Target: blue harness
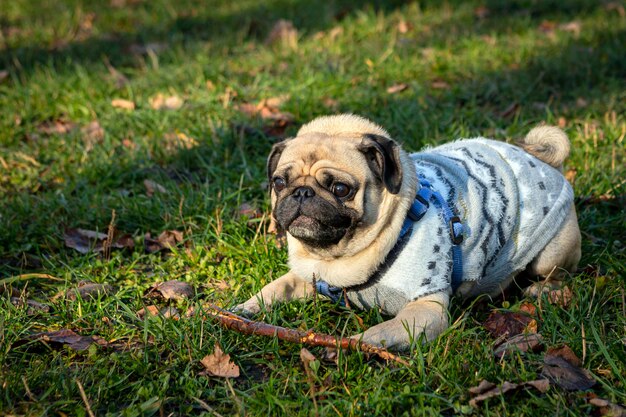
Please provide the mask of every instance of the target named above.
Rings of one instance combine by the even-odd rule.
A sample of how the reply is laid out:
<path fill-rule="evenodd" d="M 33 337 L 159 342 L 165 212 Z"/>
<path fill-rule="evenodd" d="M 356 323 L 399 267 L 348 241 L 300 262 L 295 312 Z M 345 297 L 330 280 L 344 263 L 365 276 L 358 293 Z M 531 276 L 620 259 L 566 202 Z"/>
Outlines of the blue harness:
<path fill-rule="evenodd" d="M 449 229 L 452 242 L 452 264 L 451 285 L 454 293 L 462 283 L 463 271 L 461 245 L 463 238 L 463 226 L 459 217 L 454 214 L 447 202 L 439 192 L 435 191 L 429 181 L 421 177 L 419 180 L 420 187 L 403 223 L 398 240 L 401 240 L 412 228 L 413 224 L 421 219 L 426 213 L 431 203 L 441 211 L 445 221 L 449 225 Z M 332 301 L 341 305 L 345 305 L 345 301 L 343 297 L 344 288 L 331 286 L 326 282 L 318 279 L 315 283 L 317 293 L 321 294 L 331 299 Z"/>

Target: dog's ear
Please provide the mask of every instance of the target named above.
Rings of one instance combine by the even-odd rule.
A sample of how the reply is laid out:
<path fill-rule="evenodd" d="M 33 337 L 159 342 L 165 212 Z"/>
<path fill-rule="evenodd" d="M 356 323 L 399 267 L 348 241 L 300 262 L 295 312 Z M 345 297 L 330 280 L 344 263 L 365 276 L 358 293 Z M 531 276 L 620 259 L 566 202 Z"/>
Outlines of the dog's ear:
<path fill-rule="evenodd" d="M 279 159 L 287 144 L 291 139 L 286 139 L 284 140 L 273 145 L 273 146 L 267 161 L 267 176 L 269 181 L 271 182 L 273 174 L 275 171 L 278 164 Z"/>
<path fill-rule="evenodd" d="M 400 146 L 392 140 L 384 136 L 371 134 L 364 135 L 361 143 L 357 148 L 365 154 L 367 160 L 371 170 L 380 178 L 388 191 L 393 194 L 397 194 L 400 190 L 402 184 L 403 172 L 400 157 Z"/>

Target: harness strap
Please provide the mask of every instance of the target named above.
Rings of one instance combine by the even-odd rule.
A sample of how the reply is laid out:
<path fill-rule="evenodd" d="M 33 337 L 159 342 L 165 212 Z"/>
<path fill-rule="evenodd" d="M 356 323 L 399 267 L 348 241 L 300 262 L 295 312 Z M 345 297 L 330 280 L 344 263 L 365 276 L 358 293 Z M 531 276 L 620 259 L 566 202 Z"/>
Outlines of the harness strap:
<path fill-rule="evenodd" d="M 447 202 L 439 192 L 434 190 L 428 180 L 421 178 L 419 180 L 420 188 L 417 193 L 414 201 L 408 211 L 400 232 L 399 240 L 407 234 L 411 229 L 414 223 L 420 220 L 427 212 L 431 202 L 439 209 L 441 210 L 444 220 L 448 226 L 452 242 L 452 261 L 451 286 L 454 293 L 462 283 L 463 270 L 461 244 L 463 240 L 463 226 L 459 217 L 454 214 Z M 316 280 L 316 292 L 331 299 L 332 301 L 341 305 L 345 305 L 345 301 L 343 298 L 343 288 L 331 286 L 323 280 Z"/>

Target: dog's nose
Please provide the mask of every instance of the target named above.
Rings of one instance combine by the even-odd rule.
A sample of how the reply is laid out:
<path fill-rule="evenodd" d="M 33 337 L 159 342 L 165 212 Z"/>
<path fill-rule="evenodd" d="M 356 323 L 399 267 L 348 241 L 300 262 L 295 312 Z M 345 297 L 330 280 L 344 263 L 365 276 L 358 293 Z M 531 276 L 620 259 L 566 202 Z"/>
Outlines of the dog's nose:
<path fill-rule="evenodd" d="M 304 186 L 296 188 L 292 194 L 292 197 L 299 201 L 300 203 L 307 199 L 311 198 L 311 197 L 315 196 L 315 192 L 314 191 L 311 187 L 307 186 Z"/>

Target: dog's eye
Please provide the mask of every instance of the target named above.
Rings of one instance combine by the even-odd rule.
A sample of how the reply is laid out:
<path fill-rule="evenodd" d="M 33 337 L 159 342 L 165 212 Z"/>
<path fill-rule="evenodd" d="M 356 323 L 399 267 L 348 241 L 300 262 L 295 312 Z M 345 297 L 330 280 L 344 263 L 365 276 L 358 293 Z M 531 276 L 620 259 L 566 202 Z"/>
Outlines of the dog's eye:
<path fill-rule="evenodd" d="M 275 191 L 278 192 L 282 191 L 286 186 L 286 183 L 284 179 L 280 177 L 277 177 L 273 179 L 273 186 Z"/>
<path fill-rule="evenodd" d="M 349 186 L 345 184 L 337 182 L 338 183 L 334 183 L 331 189 L 332 193 L 336 196 L 340 198 L 342 198 L 348 196 L 350 192 L 351 191 Z"/>

